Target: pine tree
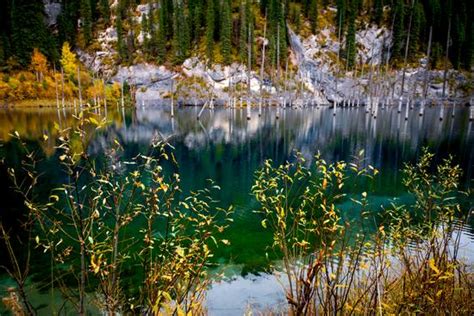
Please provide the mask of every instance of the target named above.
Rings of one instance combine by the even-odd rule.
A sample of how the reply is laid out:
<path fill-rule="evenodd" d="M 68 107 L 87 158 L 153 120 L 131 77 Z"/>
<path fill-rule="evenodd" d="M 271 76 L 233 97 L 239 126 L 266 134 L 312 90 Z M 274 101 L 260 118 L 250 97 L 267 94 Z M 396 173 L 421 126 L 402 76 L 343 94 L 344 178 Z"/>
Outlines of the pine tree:
<path fill-rule="evenodd" d="M 40 1 L 17 0 L 12 2 L 11 13 L 11 41 L 13 54 L 17 59 L 21 66 L 27 67 L 30 63 L 31 55 L 33 51 L 33 48 L 37 47 L 50 58 L 55 54 L 54 49 L 51 44 L 51 33 L 48 31 L 44 22 L 44 4 Z"/>
<path fill-rule="evenodd" d="M 303 9 L 303 13 L 305 17 L 306 18 L 310 18 L 311 20 L 310 11 L 311 11 L 310 7 L 312 3 L 312 0 L 302 0 Z"/>
<path fill-rule="evenodd" d="M 383 17 L 383 7 L 384 5 L 383 0 L 375 0 L 374 3 L 374 9 L 373 20 L 376 24 L 381 25 Z"/>
<path fill-rule="evenodd" d="M 82 23 L 82 28 L 85 44 L 87 45 L 91 42 L 92 38 L 92 13 L 91 4 L 90 0 L 81 0 L 81 6 L 80 10 Z"/>
<path fill-rule="evenodd" d="M 150 48 L 149 31 L 150 33 L 149 24 L 149 20 L 146 13 L 143 13 L 141 23 L 141 30 L 143 38 L 143 50 L 145 54 L 149 54 L 150 52 Z"/>
<path fill-rule="evenodd" d="M 309 17 L 311 26 L 311 30 L 314 34 L 315 33 L 317 29 L 318 11 L 318 5 L 317 0 L 311 0 L 311 2 L 309 10 Z"/>
<path fill-rule="evenodd" d="M 336 7 L 337 9 L 335 22 L 336 28 L 338 32 L 342 32 L 344 28 L 346 15 L 346 0 L 336 0 Z"/>
<path fill-rule="evenodd" d="M 166 53 L 166 38 L 165 21 L 164 12 L 163 8 L 160 8 L 159 13 L 159 28 L 157 34 L 156 44 L 157 50 L 157 59 L 159 63 L 163 63 L 165 61 Z"/>
<path fill-rule="evenodd" d="M 168 40 L 172 39 L 173 35 L 174 26 L 173 17 L 173 11 L 174 7 L 173 4 L 173 0 L 162 0 L 161 5 L 162 5 L 163 15 L 164 20 L 163 21 L 164 29 L 166 33 L 166 37 Z"/>
<path fill-rule="evenodd" d="M 466 39 L 463 46 L 462 65 L 463 69 L 470 70 L 472 65 L 472 60 L 474 52 L 474 21 L 470 20 L 466 25 L 466 29 L 465 33 L 466 35 Z"/>
<path fill-rule="evenodd" d="M 409 56 L 414 57 L 420 49 L 420 37 L 422 30 L 422 28 L 425 24 L 424 19 L 425 21 L 424 15 L 423 8 L 421 3 L 417 3 L 414 8 L 412 25 L 411 32 L 411 38 L 409 44 Z"/>
<path fill-rule="evenodd" d="M 189 49 L 189 30 L 187 26 L 187 19 L 184 13 L 184 6 L 181 0 L 176 0 L 174 10 L 174 19 L 173 28 L 174 26 L 173 35 L 173 49 L 174 57 L 173 61 L 176 63 L 181 63 L 185 60 L 188 55 Z"/>
<path fill-rule="evenodd" d="M 206 53 L 207 57 L 211 63 L 213 61 L 214 45 L 214 30 L 215 24 L 214 1 L 212 0 L 208 0 L 207 3 L 206 24 Z"/>
<path fill-rule="evenodd" d="M 403 0 L 396 0 L 394 11 L 394 25 L 393 29 L 392 50 L 392 58 L 397 59 L 401 57 L 405 35 L 404 28 L 404 23 L 405 17 Z"/>
<path fill-rule="evenodd" d="M 243 2 L 241 2 L 240 10 L 239 37 L 239 54 L 240 62 L 243 63 L 246 61 L 248 52 L 247 51 L 247 45 L 248 47 L 247 40 L 248 33 L 247 26 L 248 28 L 247 20 L 246 16 L 247 10 L 246 10 Z"/>
<path fill-rule="evenodd" d="M 227 65 L 231 63 L 231 52 L 232 44 L 231 40 L 232 30 L 232 22 L 231 7 L 230 0 L 224 0 L 223 3 L 222 18 L 221 37 L 222 53 L 224 61 Z"/>
<path fill-rule="evenodd" d="M 108 0 L 100 0 L 99 5 L 99 10 L 102 17 L 106 25 L 107 24 L 110 22 L 110 9 Z"/>
<path fill-rule="evenodd" d="M 61 12 L 58 18 L 58 42 L 61 43 L 67 41 L 71 43 L 76 43 L 76 25 L 75 21 L 77 21 L 78 17 L 79 7 L 78 3 L 73 1 L 68 1 L 63 4 Z"/>
<path fill-rule="evenodd" d="M 117 49 L 120 59 L 123 61 L 127 60 L 127 53 L 123 37 L 122 16 L 119 9 L 116 16 L 115 24 L 116 22 L 117 42 Z"/>
<path fill-rule="evenodd" d="M 356 9 L 355 2 L 356 1 L 352 0 L 350 4 L 348 15 L 348 25 L 346 37 L 346 57 L 347 67 L 351 70 L 355 63 L 356 51 L 356 45 L 355 41 L 356 29 L 355 25 L 356 13 Z"/>

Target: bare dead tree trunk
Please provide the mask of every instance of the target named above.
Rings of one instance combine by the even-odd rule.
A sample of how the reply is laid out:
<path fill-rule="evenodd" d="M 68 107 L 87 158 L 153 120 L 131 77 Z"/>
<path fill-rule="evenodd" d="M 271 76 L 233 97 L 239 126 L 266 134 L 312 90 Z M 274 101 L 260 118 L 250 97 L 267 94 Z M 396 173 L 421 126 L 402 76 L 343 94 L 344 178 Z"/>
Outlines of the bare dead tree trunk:
<path fill-rule="evenodd" d="M 263 101 L 262 90 L 264 75 L 265 55 L 265 48 L 266 34 L 267 20 L 267 16 L 265 13 L 265 19 L 264 30 L 262 48 L 262 57 L 260 75 L 260 97 L 259 110 L 259 114 L 257 115 L 261 116 L 262 114 L 262 103 Z"/>
<path fill-rule="evenodd" d="M 443 99 L 445 96 L 446 87 L 447 77 L 448 64 L 449 44 L 450 40 L 451 24 L 451 15 L 448 22 L 448 28 L 446 44 L 446 51 L 444 65 L 443 84 L 442 95 Z"/>
<path fill-rule="evenodd" d="M 62 98 L 62 106 L 64 109 L 65 105 L 65 101 L 64 88 L 64 72 L 62 66 L 61 68 L 61 82 Z"/>
<path fill-rule="evenodd" d="M 400 95 L 403 96 L 404 92 L 404 87 L 406 71 L 406 66 L 407 62 L 408 52 L 409 45 L 411 32 L 412 20 L 414 8 L 415 0 L 413 0 L 412 3 L 410 15 L 408 30 L 407 39 L 405 47 L 404 63 L 402 79 L 401 91 Z"/>
<path fill-rule="evenodd" d="M 82 109 L 83 102 L 82 101 L 82 96 L 81 85 L 80 74 L 80 70 L 78 66 L 77 70 L 78 76 L 78 82 L 79 98 L 80 108 Z"/>
<path fill-rule="evenodd" d="M 431 45 L 432 41 L 432 26 L 430 26 L 429 39 L 428 47 L 427 52 L 427 62 L 425 70 L 425 80 L 423 90 L 423 98 L 425 99 L 427 98 L 428 86 L 428 72 L 430 68 L 429 64 L 430 64 Z"/>

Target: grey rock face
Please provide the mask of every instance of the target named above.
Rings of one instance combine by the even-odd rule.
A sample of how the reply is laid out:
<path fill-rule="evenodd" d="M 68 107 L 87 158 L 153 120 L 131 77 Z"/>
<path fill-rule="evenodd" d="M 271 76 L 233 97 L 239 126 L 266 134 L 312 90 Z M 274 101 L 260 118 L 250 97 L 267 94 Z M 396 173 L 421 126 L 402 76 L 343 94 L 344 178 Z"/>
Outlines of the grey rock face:
<path fill-rule="evenodd" d="M 123 82 L 121 81 L 126 81 L 130 84 L 138 87 L 145 86 L 151 86 L 157 82 L 169 79 L 175 74 L 170 71 L 163 66 L 159 66 L 143 63 L 127 67 L 119 67 L 117 74 L 112 78 L 112 81 Z"/>
<path fill-rule="evenodd" d="M 43 0 L 45 15 L 46 13 L 46 22 L 48 26 L 53 26 L 57 24 L 57 18 L 61 12 L 61 5 L 58 1 L 50 0 Z"/>

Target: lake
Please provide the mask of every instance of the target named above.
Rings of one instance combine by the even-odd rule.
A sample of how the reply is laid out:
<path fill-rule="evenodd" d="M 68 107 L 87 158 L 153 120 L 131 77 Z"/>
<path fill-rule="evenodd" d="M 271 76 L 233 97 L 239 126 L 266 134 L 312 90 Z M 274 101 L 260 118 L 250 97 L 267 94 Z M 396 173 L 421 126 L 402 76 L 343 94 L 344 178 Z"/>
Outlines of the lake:
<path fill-rule="evenodd" d="M 87 150 L 92 154 L 102 153 L 115 138 L 125 147 L 125 159 L 146 151 L 152 138 L 157 136 L 168 140 L 173 147 L 179 167 L 184 192 L 204 187 L 207 179 L 213 179 L 221 189 L 215 197 L 223 207 L 235 205 L 234 224 L 225 234 L 232 246 L 217 252 L 216 260 L 225 271 L 228 281 L 214 284 L 209 293 L 208 309 L 211 314 L 241 314 L 247 305 L 262 307 L 284 302 L 279 286 L 272 276 L 264 273 L 273 261 L 278 260 L 268 247 L 273 237 L 261 227 L 258 215 L 253 212 L 258 206 L 250 191 L 256 170 L 261 167 L 264 160 L 271 159 L 277 164 L 293 159 L 295 152 L 301 152 L 309 161 L 318 150 L 324 159 L 331 162 L 340 160 L 351 161 L 360 151 L 364 153 L 364 163 L 375 167 L 381 171 L 369 188 L 373 208 L 388 204 L 395 199 L 409 201 L 401 181 L 402 176 L 399 170 L 408 162 L 415 162 L 426 145 L 435 154 L 437 162 L 451 154 L 463 170 L 462 185 L 466 190 L 472 188 L 474 177 L 474 122 L 469 122 L 469 107 L 457 106 L 453 117 L 452 107 L 444 107 L 444 119 L 440 121 L 440 107 L 427 107 L 423 116 L 418 115 L 418 108 L 410 109 L 408 121 L 404 119 L 405 109 L 398 115 L 396 107 L 380 109 L 375 120 L 362 108 L 338 108 L 335 116 L 329 107 L 290 109 L 281 110 L 277 120 L 275 108 L 265 108 L 260 118 L 257 109 L 253 109 L 250 121 L 246 117 L 246 110 L 219 108 L 204 111 L 199 121 L 196 118 L 201 108 L 195 107 L 176 108 L 173 119 L 168 108 L 148 106 L 131 109 L 111 108 L 100 113 L 111 121 L 105 131 L 94 134 Z M 0 155 L 6 166 L 19 167 L 21 155 L 10 134 L 17 130 L 22 137 L 50 157 L 54 157 L 55 123 L 64 128 L 74 124 L 73 109 L 42 108 L 38 109 L 0 109 Z M 0 170 L 2 199 L 0 215 L 5 224 L 14 226 L 22 204 L 10 189 L 4 166 Z M 41 165 L 46 180 L 45 193 L 63 180 L 55 165 L 47 159 Z M 465 229 L 466 256 L 472 261 L 474 248 L 474 224 Z M 347 190 L 353 194 L 361 194 L 362 187 Z M 45 134 L 49 136 L 49 142 L 38 141 Z M 352 216 L 349 208 L 346 216 Z"/>

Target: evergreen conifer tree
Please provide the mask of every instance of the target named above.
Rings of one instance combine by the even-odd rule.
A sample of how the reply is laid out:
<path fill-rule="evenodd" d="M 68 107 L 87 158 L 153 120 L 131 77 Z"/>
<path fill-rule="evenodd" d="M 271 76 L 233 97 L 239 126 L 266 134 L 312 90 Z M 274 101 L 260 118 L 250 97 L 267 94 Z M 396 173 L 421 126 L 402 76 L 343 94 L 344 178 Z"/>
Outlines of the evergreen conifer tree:
<path fill-rule="evenodd" d="M 346 57 L 347 67 L 351 70 L 355 63 L 356 51 L 356 44 L 355 40 L 356 30 L 355 24 L 356 16 L 356 11 L 355 0 L 352 0 L 350 3 L 348 13 L 348 24 L 346 38 Z"/>
<path fill-rule="evenodd" d="M 383 7 L 384 5 L 383 0 L 375 0 L 374 3 L 374 10 L 373 20 L 376 24 L 381 25 L 383 17 Z"/>
<path fill-rule="evenodd" d="M 99 10 L 102 17 L 105 23 L 108 24 L 110 21 L 110 9 L 108 0 L 100 0 L 99 5 Z"/>
<path fill-rule="evenodd" d="M 207 2 L 206 23 L 206 34 L 205 32 L 206 40 L 206 53 L 207 57 L 211 63 L 213 61 L 214 45 L 214 30 L 215 24 L 214 1 L 212 0 L 208 0 Z"/>
<path fill-rule="evenodd" d="M 318 4 L 317 0 L 311 0 L 311 3 L 309 9 L 309 17 L 311 26 L 311 30 L 314 34 L 315 33 L 317 29 L 318 11 Z"/>
<path fill-rule="evenodd" d="M 166 34 L 165 25 L 166 25 L 164 16 L 165 12 L 162 6 L 159 10 L 159 22 L 156 43 L 157 55 L 157 59 L 159 63 L 163 63 L 165 61 L 166 53 Z"/>
<path fill-rule="evenodd" d="M 82 23 L 82 28 L 85 44 L 87 45 L 91 42 L 92 38 L 92 16 L 91 1 L 89 0 L 81 0 L 81 6 L 80 10 Z"/>
<path fill-rule="evenodd" d="M 189 47 L 189 36 L 187 24 L 187 19 L 184 13 L 184 6 L 182 0 L 175 0 L 175 6 L 173 10 L 174 13 L 173 18 L 173 28 L 174 26 L 173 34 L 173 51 L 174 57 L 173 61 L 176 63 L 182 63 L 188 55 Z"/>
<path fill-rule="evenodd" d="M 232 44 L 231 40 L 232 32 L 232 22 L 231 5 L 230 0 L 223 0 L 222 20 L 221 35 L 222 55 L 226 64 L 231 64 L 231 54 Z"/>
<path fill-rule="evenodd" d="M 116 16 L 115 25 L 116 23 L 117 41 L 117 49 L 120 59 L 123 61 L 127 60 L 127 52 L 123 36 L 122 16 L 120 11 L 119 9 Z"/>
<path fill-rule="evenodd" d="M 397 59 L 401 57 L 402 50 L 405 36 L 404 27 L 405 13 L 403 0 L 396 0 L 394 11 L 393 37 L 392 44 L 392 58 Z"/>

